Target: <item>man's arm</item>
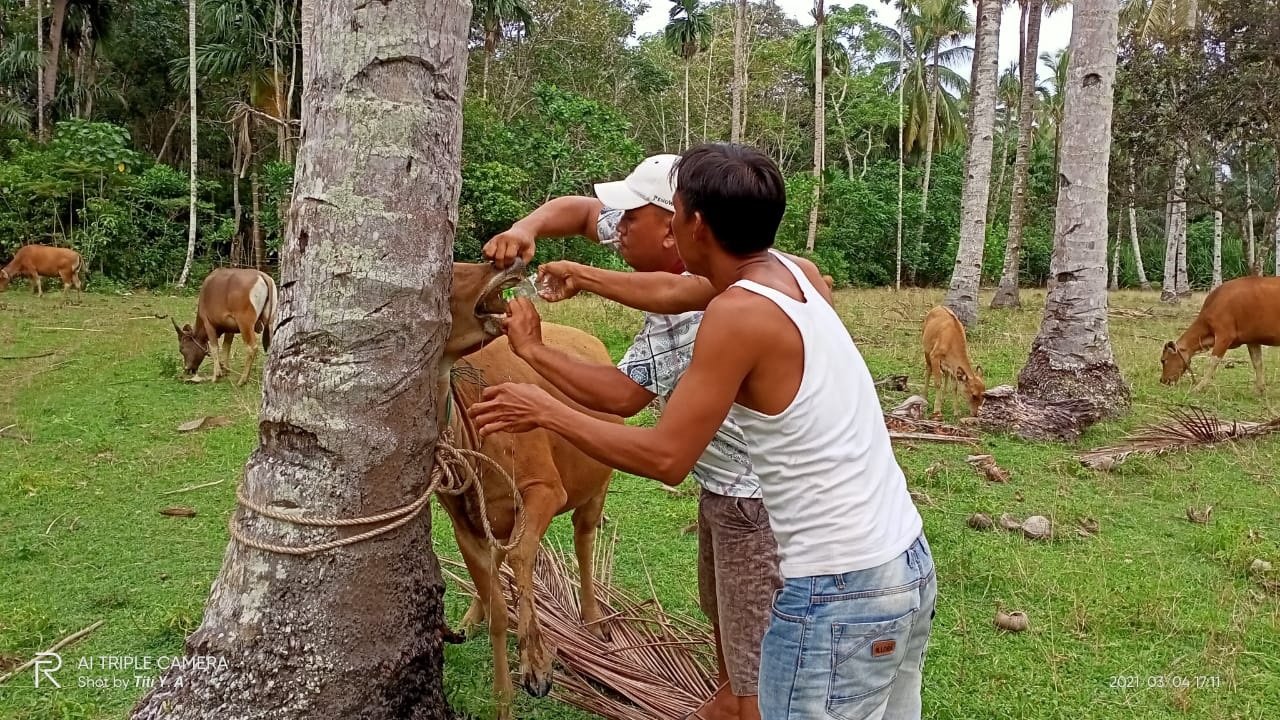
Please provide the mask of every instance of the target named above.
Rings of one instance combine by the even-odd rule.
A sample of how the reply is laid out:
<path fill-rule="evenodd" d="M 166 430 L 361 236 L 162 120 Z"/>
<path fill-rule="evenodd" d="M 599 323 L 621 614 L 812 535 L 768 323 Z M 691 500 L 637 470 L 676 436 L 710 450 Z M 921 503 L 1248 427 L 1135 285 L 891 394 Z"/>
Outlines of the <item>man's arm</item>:
<path fill-rule="evenodd" d="M 557 433 L 594 459 L 626 472 L 656 479 L 668 485 L 679 485 L 688 474 L 726 418 L 745 379 L 758 359 L 762 339 L 741 321 L 742 312 L 749 311 L 748 301 L 735 297 L 723 297 L 709 307 L 703 319 L 694 347 L 691 364 L 666 406 L 655 428 L 632 427 L 600 420 L 571 409 L 536 386 L 511 383 L 485 388 L 481 402 L 473 405 L 470 412 L 482 436 L 498 432 L 526 432 L 539 426 Z"/>
<path fill-rule="evenodd" d="M 510 229 L 493 237 L 483 247 L 483 255 L 500 268 L 507 268 L 518 256 L 528 264 L 534 256 L 536 238 L 558 238 L 582 235 L 598 242 L 597 223 L 603 204 L 595 198 L 582 196 L 566 196 L 549 200 L 525 217 L 513 224 Z"/>
<path fill-rule="evenodd" d="M 539 279 L 551 277 L 565 290 L 552 300 L 566 299 L 584 290 L 625 306 L 651 313 L 669 315 L 705 309 L 718 292 L 705 277 L 679 275 L 668 272 L 622 272 L 597 268 L 569 261 L 556 261 L 539 265 Z"/>

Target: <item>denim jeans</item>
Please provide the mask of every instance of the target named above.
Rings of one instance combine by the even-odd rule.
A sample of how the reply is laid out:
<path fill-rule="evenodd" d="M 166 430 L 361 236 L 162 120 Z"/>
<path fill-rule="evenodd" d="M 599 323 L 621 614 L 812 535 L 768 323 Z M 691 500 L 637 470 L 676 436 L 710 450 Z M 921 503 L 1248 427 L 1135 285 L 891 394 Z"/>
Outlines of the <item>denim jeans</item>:
<path fill-rule="evenodd" d="M 763 641 L 759 688 L 759 703 L 763 720 L 803 720 L 833 718 L 840 720 L 918 719 L 921 715 L 920 695 L 924 658 L 934 616 L 937 591 L 935 567 L 923 533 L 903 554 L 879 566 L 843 574 L 786 579 L 774 596 L 771 623 Z"/>

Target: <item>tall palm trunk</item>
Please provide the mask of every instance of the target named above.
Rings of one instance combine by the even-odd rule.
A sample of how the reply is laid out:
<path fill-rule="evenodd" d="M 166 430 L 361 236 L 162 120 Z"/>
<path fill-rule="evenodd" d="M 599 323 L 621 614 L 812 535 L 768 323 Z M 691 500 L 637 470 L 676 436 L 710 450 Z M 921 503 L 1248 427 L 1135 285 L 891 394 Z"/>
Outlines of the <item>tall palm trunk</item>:
<path fill-rule="evenodd" d="M 63 29 L 67 13 L 69 0 L 53 0 L 51 7 L 49 33 L 48 31 L 49 50 L 44 56 L 40 91 L 41 103 L 46 112 L 51 111 L 55 99 L 62 42 Z M 38 0 L 39 5 L 43 5 L 43 0 Z"/>
<path fill-rule="evenodd" d="M 1179 297 L 1185 297 L 1191 294 L 1188 277 L 1187 258 L 1187 212 L 1186 189 L 1186 173 L 1189 163 L 1189 159 L 1184 149 L 1179 155 L 1176 172 L 1175 183 L 1175 204 L 1174 209 L 1176 217 L 1175 225 L 1176 239 L 1178 246 L 1178 267 L 1175 282 L 1176 291 Z"/>
<path fill-rule="evenodd" d="M 715 41 L 715 37 L 713 32 L 709 45 L 707 56 L 707 68 L 704 91 L 704 106 L 703 110 L 704 120 L 703 132 L 701 138 L 702 142 L 707 142 L 709 135 L 710 101 L 711 89 L 711 81 L 712 73 Z"/>
<path fill-rule="evenodd" d="M 976 44 L 973 71 L 974 82 L 970 106 L 969 139 L 962 199 L 962 213 L 959 244 L 949 290 L 944 302 L 965 326 L 972 326 L 977 320 L 978 298 L 986 236 L 986 215 L 990 183 L 998 75 L 998 51 L 1002 5 L 1001 0 L 979 0 L 977 12 Z"/>
<path fill-rule="evenodd" d="M 1214 215 L 1213 254 L 1213 264 L 1212 289 L 1222 284 L 1222 249 L 1223 215 L 1221 207 L 1222 201 L 1222 187 L 1220 167 L 1220 159 L 1215 156 L 1212 170 L 1213 174 Z"/>
<path fill-rule="evenodd" d="M 1042 0 L 1029 0 L 1026 6 L 1026 42 L 1020 64 L 1019 132 L 1015 157 L 1015 165 L 1005 252 L 1001 277 L 991 304 L 992 308 L 1007 308 L 1020 306 L 1019 284 L 1020 280 L 1020 248 L 1025 225 L 1025 216 L 1029 177 L 1029 166 L 1033 128 L 1038 48 L 1042 10 Z"/>
<path fill-rule="evenodd" d="M 246 463 L 240 493 L 251 503 L 316 518 L 354 518 L 405 505 L 427 488 L 437 434 L 439 360 L 449 329 L 452 240 L 457 225 L 463 85 L 466 71 L 467 3 L 391 2 L 371 14 L 344 0 L 303 0 L 304 86 L 295 214 L 282 254 L 278 318 L 265 367 L 257 447 Z M 134 720 L 205 720 L 211 718 L 307 718 L 311 720 L 439 720 L 449 716 L 442 687 L 443 582 L 432 546 L 430 511 L 375 539 L 301 557 L 254 549 L 236 539 L 227 549 L 199 628 L 185 641 L 187 658 L 208 657 L 214 662 L 173 662 L 133 711 Z M 344 529 L 299 527 L 240 507 L 232 514 L 231 525 L 252 541 L 295 546 L 351 537 Z M 386 62 L 393 57 L 414 57 L 422 62 Z"/>
<path fill-rule="evenodd" d="M 922 185 L 921 206 L 921 217 L 917 232 L 916 252 L 917 258 L 922 257 L 923 253 L 923 236 L 928 217 L 927 213 L 931 176 L 938 95 L 939 91 L 939 67 L 940 41 L 934 40 L 932 46 L 932 85 L 930 91 L 925 128 L 925 167 Z M 912 279 L 915 280 L 915 270 L 913 266 Z"/>
<path fill-rule="evenodd" d="M 1047 297 L 1042 323 L 1027 362 L 1018 379 L 1019 392 L 1037 398 L 1055 400 L 1083 400 L 1091 404 L 1100 418 L 1127 410 L 1131 393 L 1116 364 L 1109 339 L 1106 258 L 1108 183 L 1119 5 L 1112 0 L 1075 0 L 1060 161 L 1061 185 L 1056 209 L 1054 247 L 1050 271 L 1055 280 Z"/>
<path fill-rule="evenodd" d="M 688 150 L 691 146 L 690 117 L 690 107 L 689 103 L 690 87 L 690 69 L 692 58 L 685 58 L 684 87 L 684 149 Z"/>
<path fill-rule="evenodd" d="M 904 192 L 905 155 L 904 132 L 905 66 L 905 30 L 899 32 L 900 42 L 899 46 L 898 111 L 898 182 L 897 207 L 895 289 L 900 290 L 902 285 L 903 228 L 904 210 L 903 206 Z"/>
<path fill-rule="evenodd" d="M 1178 156 L 1170 181 L 1171 185 L 1166 194 L 1165 219 L 1165 235 L 1166 243 L 1161 296 L 1161 301 L 1168 303 L 1177 303 L 1179 299 L 1177 284 L 1179 246 L 1176 226 L 1177 222 L 1177 214 L 1176 203 L 1178 178 L 1181 167 L 1181 155 Z"/>
<path fill-rule="evenodd" d="M 1262 274 L 1256 251 L 1256 246 L 1253 209 L 1252 183 L 1250 163 L 1246 154 L 1244 174 L 1246 183 L 1246 192 L 1245 231 L 1247 246 L 1247 259 L 1250 273 L 1257 275 Z M 1248 152 L 1247 146 L 1244 152 Z"/>
<path fill-rule="evenodd" d="M 252 221 L 251 229 L 252 237 L 252 250 L 255 269 L 264 270 L 265 262 L 265 250 L 263 242 L 260 207 L 260 191 L 258 175 L 256 170 L 251 173 L 251 199 Z"/>
<path fill-rule="evenodd" d="M 37 78 L 36 89 L 37 113 L 37 137 L 42 141 L 47 139 L 45 126 L 46 118 L 45 96 L 43 91 L 44 83 L 44 42 L 43 17 L 44 0 L 35 0 L 36 10 L 36 30 L 35 35 L 37 42 L 37 59 L 36 66 Z"/>
<path fill-rule="evenodd" d="M 813 193 L 806 242 L 806 250 L 812 253 L 815 247 L 820 205 L 822 180 L 822 172 L 825 165 L 825 92 L 823 72 L 823 34 L 825 22 L 824 0 L 817 0 L 815 4 L 815 44 L 814 113 L 815 118 L 814 137 Z"/>
<path fill-rule="evenodd" d="M 1147 277 L 1143 263 L 1141 249 L 1138 237 L 1135 201 L 1136 189 L 1136 183 L 1133 158 L 1129 157 L 1128 164 L 1129 194 L 1127 208 L 1130 236 L 1136 269 L 1136 273 L 1142 290 L 1150 290 L 1150 283 Z"/>
<path fill-rule="evenodd" d="M 1114 291 L 1119 289 L 1119 276 L 1120 250 L 1122 234 L 1122 223 L 1117 221 L 1116 226 L 1115 240 L 1112 249 L 1110 272 L 1110 289 Z"/>
<path fill-rule="evenodd" d="M 188 244 L 183 268 L 177 283 L 178 288 L 184 287 L 189 277 L 194 257 L 197 232 L 197 181 L 198 145 L 196 71 L 196 26 L 197 0 L 188 0 L 188 21 L 189 41 L 188 46 L 189 120 L 190 145 L 189 162 L 189 211 Z"/>
<path fill-rule="evenodd" d="M 743 127 L 743 95 L 747 86 L 746 81 L 746 58 L 745 43 L 747 8 L 747 0 L 736 0 L 734 20 L 734 45 L 730 141 L 734 143 L 742 143 Z"/>

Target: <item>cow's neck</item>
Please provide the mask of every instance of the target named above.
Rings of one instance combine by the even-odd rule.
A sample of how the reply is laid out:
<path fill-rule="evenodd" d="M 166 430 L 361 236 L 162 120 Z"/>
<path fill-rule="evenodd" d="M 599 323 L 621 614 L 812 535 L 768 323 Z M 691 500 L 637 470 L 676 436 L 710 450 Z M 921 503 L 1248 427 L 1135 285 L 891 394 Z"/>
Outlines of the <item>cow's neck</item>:
<path fill-rule="evenodd" d="M 1188 356 L 1193 355 L 1213 345 L 1214 339 L 1213 335 L 1198 317 L 1175 343 L 1175 347 L 1182 353 Z"/>

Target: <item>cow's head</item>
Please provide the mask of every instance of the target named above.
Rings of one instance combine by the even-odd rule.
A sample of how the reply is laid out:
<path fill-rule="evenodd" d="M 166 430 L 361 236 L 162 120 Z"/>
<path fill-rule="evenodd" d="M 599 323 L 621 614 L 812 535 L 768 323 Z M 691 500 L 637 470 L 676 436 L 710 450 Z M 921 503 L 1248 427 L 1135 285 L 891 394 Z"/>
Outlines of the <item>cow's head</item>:
<path fill-rule="evenodd" d="M 453 285 L 450 302 L 452 326 L 442 357 L 442 364 L 450 366 L 460 358 L 477 350 L 486 343 L 503 335 L 501 322 L 506 313 L 507 303 L 501 292 L 519 283 L 524 277 L 524 261 L 518 258 L 511 267 L 501 270 L 491 264 L 453 263 Z"/>
<path fill-rule="evenodd" d="M 207 343 L 201 343 L 196 337 L 191 325 L 178 326 L 176 321 L 171 320 L 179 340 L 179 349 L 183 359 L 184 369 L 187 374 L 195 374 L 208 353 Z"/>
<path fill-rule="evenodd" d="M 986 387 L 983 377 L 983 370 L 981 366 L 974 366 L 971 372 L 967 372 L 962 368 L 956 368 L 956 379 L 964 386 L 966 395 L 972 414 L 977 416 L 985 398 Z"/>
<path fill-rule="evenodd" d="M 1190 357 L 1178 348 L 1175 342 L 1169 340 L 1162 350 L 1161 361 L 1162 370 L 1161 377 L 1161 384 L 1171 385 L 1177 382 L 1188 370 Z"/>
<path fill-rule="evenodd" d="M 6 290 L 9 283 L 11 279 L 10 275 L 8 271 L 4 269 L 0 269 L 0 291 Z"/>

